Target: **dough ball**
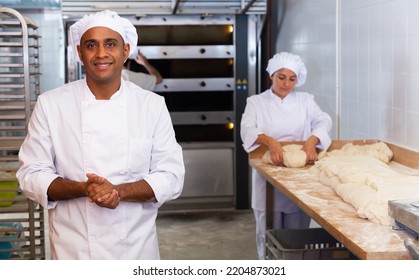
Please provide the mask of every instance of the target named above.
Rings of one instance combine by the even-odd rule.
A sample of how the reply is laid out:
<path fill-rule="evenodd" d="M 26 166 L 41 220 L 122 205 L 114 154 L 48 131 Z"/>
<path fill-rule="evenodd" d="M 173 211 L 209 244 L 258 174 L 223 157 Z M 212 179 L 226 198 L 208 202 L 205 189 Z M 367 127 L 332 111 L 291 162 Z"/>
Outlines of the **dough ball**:
<path fill-rule="evenodd" d="M 287 167 L 295 168 L 304 167 L 306 164 L 306 154 L 305 152 L 301 150 L 303 146 L 299 144 L 289 144 L 283 146 L 284 165 Z M 271 159 L 271 156 L 270 151 L 266 151 L 262 158 L 262 162 L 270 164 L 274 164 Z"/>
<path fill-rule="evenodd" d="M 284 145 L 282 148 L 284 152 L 295 151 L 301 150 L 303 147 L 303 145 L 299 144 L 287 144 L 289 145 Z"/>
<path fill-rule="evenodd" d="M 306 164 L 307 158 L 306 153 L 302 150 L 291 150 L 289 151 L 285 151 L 284 154 L 284 165 L 288 167 L 295 168 L 304 167 Z"/>
<path fill-rule="evenodd" d="M 262 158 L 262 162 L 270 164 L 274 164 L 271 159 L 271 155 L 269 150 L 265 152 Z"/>

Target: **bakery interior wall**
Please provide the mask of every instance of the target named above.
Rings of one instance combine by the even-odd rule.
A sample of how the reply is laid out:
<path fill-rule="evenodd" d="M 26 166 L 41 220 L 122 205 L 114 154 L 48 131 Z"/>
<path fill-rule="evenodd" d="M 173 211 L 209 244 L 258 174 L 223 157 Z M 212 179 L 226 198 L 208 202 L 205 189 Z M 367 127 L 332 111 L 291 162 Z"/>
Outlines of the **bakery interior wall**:
<path fill-rule="evenodd" d="M 320 106 L 331 115 L 334 122 L 332 136 L 336 139 L 379 139 L 415 150 L 419 150 L 419 51 L 419 1 L 413 0 L 283 0 L 281 1 L 270 1 L 270 9 L 277 12 L 277 17 L 271 17 L 271 23 L 269 48 L 271 52 L 288 51 L 300 54 L 306 63 L 308 70 L 307 83 L 300 89 L 313 93 Z"/>

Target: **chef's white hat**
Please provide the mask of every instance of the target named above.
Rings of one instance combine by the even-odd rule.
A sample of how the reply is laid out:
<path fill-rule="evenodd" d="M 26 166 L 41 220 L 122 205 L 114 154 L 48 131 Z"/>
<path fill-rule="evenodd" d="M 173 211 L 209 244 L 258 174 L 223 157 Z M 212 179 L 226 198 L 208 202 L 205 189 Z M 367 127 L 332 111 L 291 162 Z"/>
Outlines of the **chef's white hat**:
<path fill-rule="evenodd" d="M 83 16 L 82 18 L 72 25 L 70 27 L 70 44 L 72 45 L 74 53 L 78 61 L 80 61 L 77 52 L 77 45 L 80 45 L 81 38 L 86 31 L 91 28 L 100 26 L 109 28 L 119 33 L 124 41 L 130 45 L 130 51 L 129 55 L 133 54 L 136 50 L 137 43 L 138 37 L 136 29 L 132 23 L 127 19 L 121 17 L 115 12 L 107 10 Z"/>
<path fill-rule="evenodd" d="M 296 87 L 302 86 L 306 82 L 307 70 L 305 65 L 299 56 L 291 53 L 285 52 L 275 54 L 268 62 L 268 65 L 266 70 L 269 74 L 271 76 L 277 71 L 283 68 L 287 68 L 295 73 L 297 77 Z"/>

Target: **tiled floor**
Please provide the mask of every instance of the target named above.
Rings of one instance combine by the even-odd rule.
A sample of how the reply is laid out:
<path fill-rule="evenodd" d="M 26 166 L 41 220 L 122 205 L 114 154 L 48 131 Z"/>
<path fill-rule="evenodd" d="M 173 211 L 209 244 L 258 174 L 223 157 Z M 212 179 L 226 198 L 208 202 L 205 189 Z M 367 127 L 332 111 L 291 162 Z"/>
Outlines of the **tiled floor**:
<path fill-rule="evenodd" d="M 257 255 L 255 241 L 255 222 L 252 210 L 227 210 L 225 211 L 185 212 L 176 212 L 160 213 L 157 219 L 157 227 L 160 249 L 161 259 L 182 260 L 188 259 L 193 260 L 257 260 Z"/>

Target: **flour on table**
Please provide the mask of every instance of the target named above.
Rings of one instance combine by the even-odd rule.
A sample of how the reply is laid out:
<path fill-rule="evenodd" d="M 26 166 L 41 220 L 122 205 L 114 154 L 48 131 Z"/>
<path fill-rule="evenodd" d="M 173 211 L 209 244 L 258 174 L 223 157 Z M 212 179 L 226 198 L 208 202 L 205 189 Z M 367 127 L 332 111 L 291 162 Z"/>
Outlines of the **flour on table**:
<path fill-rule="evenodd" d="M 385 225 L 392 225 L 395 221 L 388 215 L 388 201 L 396 199 L 406 199 L 419 198 L 419 176 L 408 175 L 397 172 L 388 165 L 393 155 L 391 151 L 385 143 L 382 142 L 370 145 L 356 146 L 351 144 L 338 150 L 334 150 L 325 154 L 310 170 L 317 175 L 321 183 L 329 186 L 346 202 L 352 205 L 357 211 L 358 216 L 362 218 L 366 218 L 373 222 Z"/>
<path fill-rule="evenodd" d="M 282 146 L 283 150 L 284 164 L 287 167 L 295 168 L 304 167 L 306 164 L 307 159 L 306 154 L 302 149 L 303 145 L 297 144 L 289 144 L 287 145 Z M 266 151 L 262 158 L 262 161 L 266 163 L 273 164 L 274 164 L 271 159 L 271 155 L 269 151 Z"/>

